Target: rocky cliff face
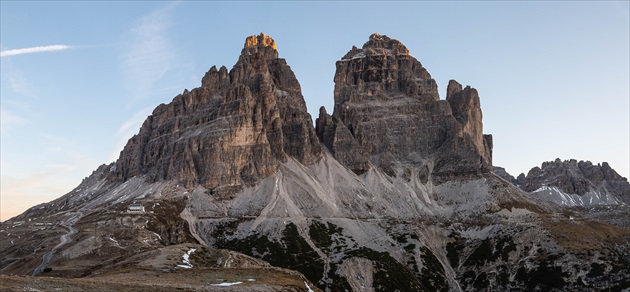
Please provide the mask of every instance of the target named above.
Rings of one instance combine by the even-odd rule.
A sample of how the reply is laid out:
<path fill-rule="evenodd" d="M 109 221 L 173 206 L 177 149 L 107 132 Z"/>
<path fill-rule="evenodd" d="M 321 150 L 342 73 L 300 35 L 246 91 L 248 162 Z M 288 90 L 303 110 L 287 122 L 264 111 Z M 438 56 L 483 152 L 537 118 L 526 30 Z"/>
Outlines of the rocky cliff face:
<path fill-rule="evenodd" d="M 491 157 L 492 141 L 491 136 L 483 134 L 479 96 L 475 89 L 468 87 L 464 88 L 454 80 L 450 80 L 446 100 L 439 100 L 437 84 L 421 63 L 409 54 L 409 50 L 399 41 L 383 35 L 373 34 L 360 50 L 354 46 L 336 65 L 334 98 L 335 102 L 333 114 L 329 115 L 322 107 L 316 123 L 316 130 L 319 138 L 339 162 L 358 173 L 364 173 L 373 164 L 393 177 L 398 173 L 412 173 L 411 169 L 421 169 L 420 176 L 426 183 L 428 176 L 451 177 L 464 174 L 489 172 L 491 168 Z"/>
<path fill-rule="evenodd" d="M 622 177 L 605 162 L 595 165 L 588 161 L 578 161 L 574 159 L 563 161 L 557 158 L 556 160 L 542 163 L 541 167 L 535 167 L 530 170 L 524 180 L 521 188 L 528 192 L 541 193 L 538 197 L 545 198 L 545 194 L 553 195 L 558 192 L 568 195 L 575 195 L 578 196 L 564 203 L 564 205 L 581 205 L 614 204 L 623 203 L 630 204 L 630 185 L 626 178 Z"/>
<path fill-rule="evenodd" d="M 230 72 L 224 66 L 217 70 L 214 66 L 203 77 L 201 87 L 183 93 L 175 97 L 171 103 L 158 106 L 142 125 L 139 133 L 129 140 L 116 163 L 111 169 L 110 178 L 125 181 L 137 175 L 145 175 L 149 181 L 168 180 L 179 180 L 188 187 L 199 184 L 218 194 L 229 194 L 256 183 L 262 178 L 275 172 L 279 163 L 286 161 L 287 157 L 292 157 L 307 165 L 316 161 L 321 155 L 321 150 L 297 80 L 284 59 L 279 58 L 274 39 L 262 34 L 247 38 L 239 59 Z"/>

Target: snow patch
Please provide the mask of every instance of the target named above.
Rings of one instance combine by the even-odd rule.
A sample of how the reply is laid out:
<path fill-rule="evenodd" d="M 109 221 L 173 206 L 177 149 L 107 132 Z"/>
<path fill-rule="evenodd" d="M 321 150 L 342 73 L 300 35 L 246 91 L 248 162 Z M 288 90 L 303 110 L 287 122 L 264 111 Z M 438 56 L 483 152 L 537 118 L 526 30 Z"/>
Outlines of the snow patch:
<path fill-rule="evenodd" d="M 309 285 L 308 285 L 306 281 L 304 281 L 304 283 L 306 287 L 308 290 L 308 292 L 314 292 L 314 289 L 313 291 Z"/>
<path fill-rule="evenodd" d="M 597 191 L 592 189 L 582 196 L 575 194 L 566 193 L 562 191 L 557 187 L 544 185 L 529 194 L 533 195 L 533 196 L 543 200 L 553 202 L 562 206 L 581 206 L 604 205 L 618 205 L 619 201 L 616 197 L 607 192 L 606 189 Z"/>
<path fill-rule="evenodd" d="M 225 283 L 213 284 L 210 285 L 214 286 L 232 286 L 241 284 L 244 282 L 223 282 Z"/>
<path fill-rule="evenodd" d="M 107 238 L 112 241 L 117 245 L 120 246 L 119 242 L 115 240 L 115 239 L 110 236 L 110 237 Z"/>
<path fill-rule="evenodd" d="M 191 263 L 190 262 L 190 255 L 196 251 L 196 249 L 195 248 L 191 248 L 185 253 L 184 253 L 182 257 L 183 265 L 176 265 L 179 267 L 188 269 L 193 267 Z"/>

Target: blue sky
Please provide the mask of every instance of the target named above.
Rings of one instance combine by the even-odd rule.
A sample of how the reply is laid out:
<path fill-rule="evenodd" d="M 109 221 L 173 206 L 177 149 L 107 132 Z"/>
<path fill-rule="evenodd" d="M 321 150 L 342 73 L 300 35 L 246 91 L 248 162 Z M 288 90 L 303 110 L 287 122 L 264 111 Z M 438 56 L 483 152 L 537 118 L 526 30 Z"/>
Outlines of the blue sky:
<path fill-rule="evenodd" d="M 309 111 L 314 118 L 322 104 L 332 113 L 335 63 L 354 45 L 361 46 L 374 31 L 399 39 L 436 79 L 443 99 L 448 80 L 453 79 L 479 90 L 484 118 L 484 132 L 494 135 L 494 163 L 517 175 L 554 158 L 588 160 L 597 163 L 606 161 L 623 176 L 629 176 L 630 72 L 629 2 L 578 1 L 432 2 L 199 2 L 77 2 L 2 2 L 0 39 L 1 59 L 1 170 L 0 219 L 5 220 L 36 204 L 48 201 L 67 193 L 101 164 L 113 162 L 129 137 L 137 132 L 141 123 L 157 104 L 169 102 L 185 89 L 197 88 L 204 73 L 213 65 L 233 67 L 247 36 L 264 32 L 276 39 L 280 56 L 286 59 L 300 81 Z"/>

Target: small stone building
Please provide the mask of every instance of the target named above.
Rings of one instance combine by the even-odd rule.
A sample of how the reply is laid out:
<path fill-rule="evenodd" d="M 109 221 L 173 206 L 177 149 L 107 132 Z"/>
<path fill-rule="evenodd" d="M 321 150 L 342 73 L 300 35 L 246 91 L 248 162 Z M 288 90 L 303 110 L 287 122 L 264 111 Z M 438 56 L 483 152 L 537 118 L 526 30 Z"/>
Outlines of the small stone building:
<path fill-rule="evenodd" d="M 145 211 L 144 205 L 142 204 L 135 203 L 133 204 L 129 204 L 128 208 L 128 212 L 139 213 L 144 213 Z"/>

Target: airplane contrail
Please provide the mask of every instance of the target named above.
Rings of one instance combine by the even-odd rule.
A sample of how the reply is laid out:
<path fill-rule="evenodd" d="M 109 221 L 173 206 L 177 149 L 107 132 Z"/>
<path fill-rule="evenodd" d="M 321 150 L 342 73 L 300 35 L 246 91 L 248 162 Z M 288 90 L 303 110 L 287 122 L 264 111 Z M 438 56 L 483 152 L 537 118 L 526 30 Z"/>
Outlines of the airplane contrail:
<path fill-rule="evenodd" d="M 19 55 L 24 54 L 42 52 L 63 50 L 71 48 L 71 46 L 65 45 L 50 45 L 46 46 L 40 46 L 28 48 L 15 49 L 2 51 L 0 53 L 0 57 Z"/>

